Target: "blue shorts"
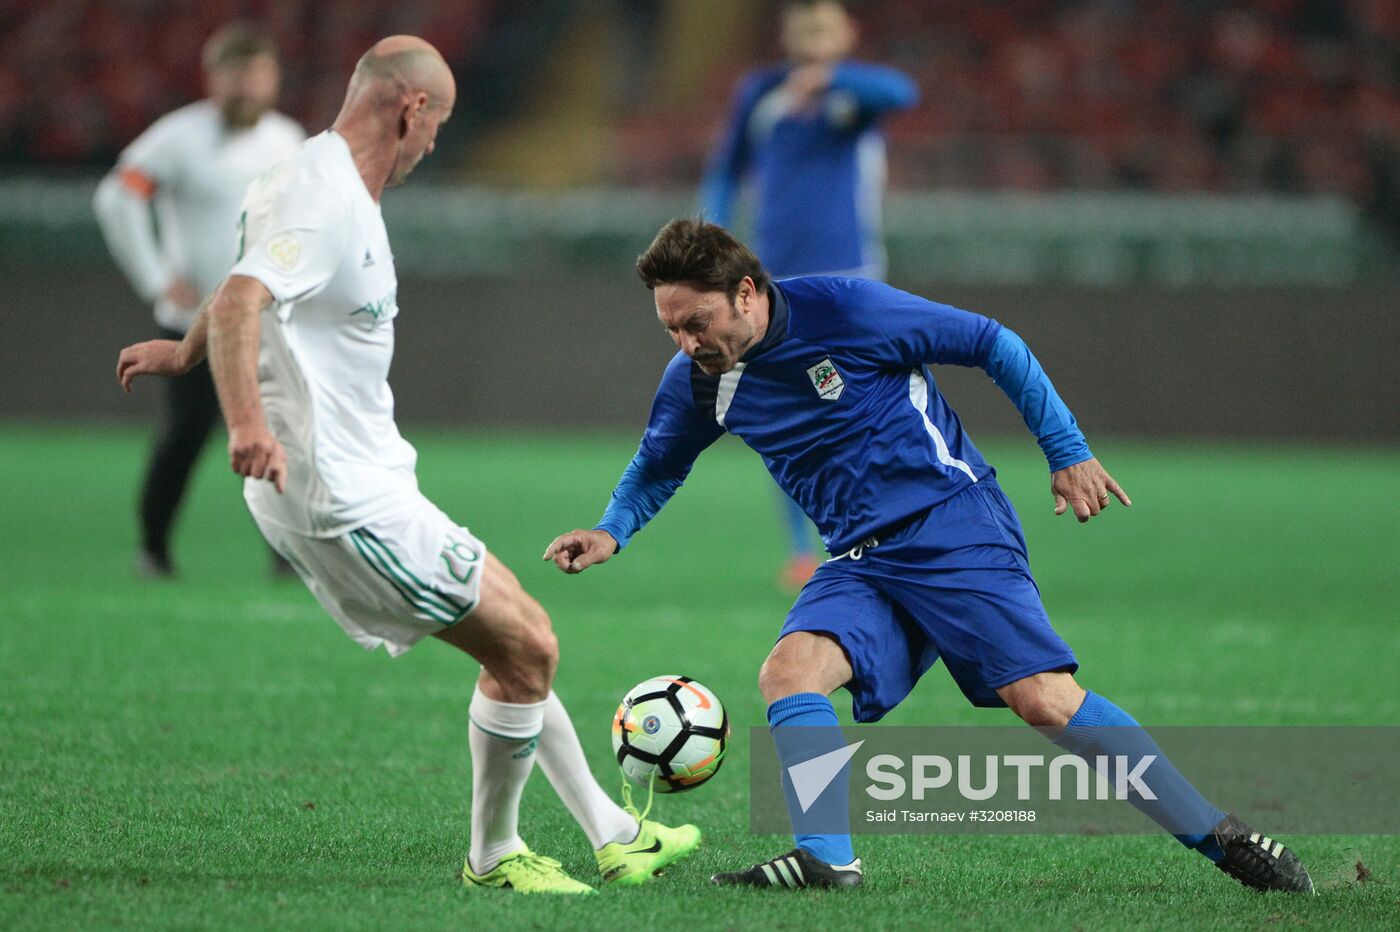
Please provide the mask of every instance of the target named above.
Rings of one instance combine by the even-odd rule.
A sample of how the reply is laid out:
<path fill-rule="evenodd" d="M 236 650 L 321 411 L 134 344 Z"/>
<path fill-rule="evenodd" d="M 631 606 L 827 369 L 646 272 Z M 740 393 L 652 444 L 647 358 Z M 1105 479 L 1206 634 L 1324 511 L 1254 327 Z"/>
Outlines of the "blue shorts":
<path fill-rule="evenodd" d="M 990 476 L 862 548 L 824 563 L 803 589 L 785 621 L 780 637 L 796 631 L 826 633 L 838 640 L 855 673 L 847 688 L 852 697 L 853 715 L 858 722 L 876 722 L 907 696 L 920 677 L 940 658 L 973 706 L 1005 706 L 994 690 L 1034 673 L 1079 667 L 1072 651 L 1052 628 L 1027 561 L 1025 541 L 1013 506 Z"/>

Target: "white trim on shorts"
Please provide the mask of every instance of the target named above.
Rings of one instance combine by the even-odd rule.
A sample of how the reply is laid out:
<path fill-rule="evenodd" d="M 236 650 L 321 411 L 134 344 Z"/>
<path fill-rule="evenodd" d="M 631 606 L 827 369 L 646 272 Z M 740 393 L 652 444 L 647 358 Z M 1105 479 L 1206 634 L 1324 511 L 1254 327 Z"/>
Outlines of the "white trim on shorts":
<path fill-rule="evenodd" d="M 268 543 L 291 563 L 316 599 L 350 637 L 367 649 L 383 646 L 393 657 L 402 654 L 422 638 L 442 631 L 467 617 L 478 605 L 487 552 L 485 545 L 420 494 L 399 508 L 343 535 L 323 538 L 305 536 L 254 516 Z"/>
<path fill-rule="evenodd" d="M 428 615 L 446 626 L 454 624 L 474 608 L 477 601 L 465 602 L 422 581 L 408 569 L 388 544 L 384 542 L 368 527 L 361 527 L 346 535 L 371 569 L 400 594 L 411 608 Z"/>

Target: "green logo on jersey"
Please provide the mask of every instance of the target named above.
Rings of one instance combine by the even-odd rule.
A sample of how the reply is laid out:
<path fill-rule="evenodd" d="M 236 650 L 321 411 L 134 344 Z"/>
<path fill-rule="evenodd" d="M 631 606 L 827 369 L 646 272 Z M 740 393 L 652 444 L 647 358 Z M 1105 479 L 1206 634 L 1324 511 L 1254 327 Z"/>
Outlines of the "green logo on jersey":
<path fill-rule="evenodd" d="M 364 315 L 376 325 L 382 319 L 392 318 L 397 309 L 396 296 L 395 290 L 384 297 L 376 301 L 368 303 L 361 307 L 351 312 L 350 316 Z"/>

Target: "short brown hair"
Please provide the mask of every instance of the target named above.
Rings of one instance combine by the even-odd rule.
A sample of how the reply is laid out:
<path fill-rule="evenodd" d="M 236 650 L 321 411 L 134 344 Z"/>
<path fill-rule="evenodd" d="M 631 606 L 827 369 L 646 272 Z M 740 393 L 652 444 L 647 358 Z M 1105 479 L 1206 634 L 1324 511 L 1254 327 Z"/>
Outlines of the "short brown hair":
<path fill-rule="evenodd" d="M 203 67 L 208 70 L 239 66 L 260 55 L 268 55 L 275 58 L 277 53 L 276 46 L 270 36 L 251 22 L 231 22 L 217 30 L 205 43 L 202 54 Z"/>
<path fill-rule="evenodd" d="M 761 293 L 769 285 L 769 275 L 753 252 L 721 226 L 698 219 L 682 218 L 672 220 L 663 226 L 645 253 L 638 257 L 636 268 L 639 277 L 652 291 L 660 284 L 686 283 L 702 291 L 723 290 L 732 302 L 744 277 L 750 278 Z"/>

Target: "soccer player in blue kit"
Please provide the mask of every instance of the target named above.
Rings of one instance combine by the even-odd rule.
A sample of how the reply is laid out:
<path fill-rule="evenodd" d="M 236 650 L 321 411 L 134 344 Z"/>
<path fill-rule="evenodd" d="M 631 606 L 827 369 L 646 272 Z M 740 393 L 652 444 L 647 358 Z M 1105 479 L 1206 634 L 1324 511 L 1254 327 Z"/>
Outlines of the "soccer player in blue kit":
<path fill-rule="evenodd" d="M 1124 710 L 1076 683 L 1077 658 L 1049 623 L 1029 566 L 1017 513 L 931 378 L 930 363 L 982 367 L 1017 407 L 1048 459 L 1056 515 L 1072 510 L 1081 523 L 1101 514 L 1113 497 L 1130 506 L 1129 497 L 1093 456 L 1077 424 L 1023 340 L 992 319 L 929 301 L 878 282 L 844 277 L 805 277 L 774 283 L 753 253 L 719 226 L 686 218 L 667 223 L 637 263 L 638 274 L 654 293 L 657 316 L 680 350 L 665 369 L 638 452 L 624 472 L 599 525 L 556 537 L 544 555 L 566 573 L 578 573 L 618 552 L 679 488 L 700 452 L 729 430 L 760 454 L 776 482 L 811 516 L 832 555 L 803 588 L 758 676 L 773 736 L 784 768 L 812 756 L 807 726 L 820 726 L 840 748 L 838 721 L 828 694 L 846 687 L 857 722 L 875 722 L 907 696 L 920 676 L 940 658 L 971 703 L 980 707 L 1006 706 L 1028 723 L 1048 731 L 1057 745 L 1088 760 L 1138 760 L 1154 754 L 1151 794 L 1131 794 L 1128 801 L 1186 845 L 1255 890 L 1313 891 L 1312 879 L 1292 851 L 1212 805 L 1173 767 L 1149 735 Z M 720 884 L 797 888 L 853 886 L 863 877 L 848 834 L 805 832 L 798 828 L 795 848 L 762 864 L 712 878 Z"/>
<path fill-rule="evenodd" d="M 881 122 L 888 115 L 914 106 L 919 96 L 915 82 L 894 67 L 851 60 L 858 29 L 839 0 L 787 0 L 782 6 L 781 44 L 789 60 L 746 73 L 739 82 L 722 137 L 711 156 L 701 190 L 701 210 L 711 221 L 728 228 L 736 192 L 746 181 L 751 191 L 756 253 L 777 280 L 802 275 L 837 275 L 882 279 L 886 269 L 880 217 L 886 174 L 885 145 Z M 781 502 L 791 552 L 783 574 L 783 583 L 796 588 L 808 579 L 819 563 L 813 548 L 811 525 L 802 508 L 784 495 Z"/>

